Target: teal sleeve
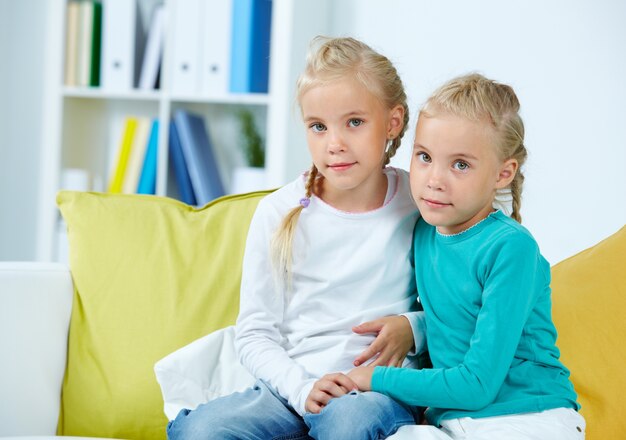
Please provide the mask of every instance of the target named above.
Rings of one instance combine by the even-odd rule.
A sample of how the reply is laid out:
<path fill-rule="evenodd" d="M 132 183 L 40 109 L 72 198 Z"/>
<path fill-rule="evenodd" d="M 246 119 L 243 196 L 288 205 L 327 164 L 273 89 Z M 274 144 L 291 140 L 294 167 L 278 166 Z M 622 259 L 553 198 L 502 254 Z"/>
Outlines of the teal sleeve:
<path fill-rule="evenodd" d="M 533 292 L 537 291 L 536 286 L 545 282 L 546 273 L 540 265 L 539 252 L 535 242 L 527 236 L 519 236 L 506 242 L 490 257 L 493 261 L 485 272 L 481 307 L 477 315 L 475 328 L 467 351 L 461 364 L 452 367 L 417 370 L 388 367 L 376 367 L 372 379 L 372 389 L 391 396 L 407 404 L 431 407 L 467 410 L 478 410 L 493 402 L 504 381 L 513 360 L 523 329 L 534 304 Z M 435 350 L 446 350 L 445 346 L 428 346 L 431 353 Z M 433 313 L 445 313 L 444 309 Z"/>

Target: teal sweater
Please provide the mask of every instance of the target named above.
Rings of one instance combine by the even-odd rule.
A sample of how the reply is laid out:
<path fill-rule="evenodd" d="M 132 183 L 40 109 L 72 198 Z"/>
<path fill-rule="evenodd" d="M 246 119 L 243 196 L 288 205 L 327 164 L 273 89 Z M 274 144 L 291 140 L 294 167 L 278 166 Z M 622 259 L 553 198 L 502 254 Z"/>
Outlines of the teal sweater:
<path fill-rule="evenodd" d="M 536 242 L 527 230 L 498 210 L 473 227 L 459 234 L 443 236 L 421 219 L 416 224 L 414 236 L 415 268 L 419 296 L 426 314 L 427 343 L 433 365 L 432 369 L 417 370 L 388 367 L 375 367 L 371 388 L 408 404 L 429 407 L 427 415 L 432 424 L 439 425 L 440 420 L 462 417 L 483 417 L 541 411 L 560 407 L 579 408 L 568 371 L 559 360 L 559 351 L 555 344 L 556 331 L 551 319 L 550 266 L 540 253 Z"/>

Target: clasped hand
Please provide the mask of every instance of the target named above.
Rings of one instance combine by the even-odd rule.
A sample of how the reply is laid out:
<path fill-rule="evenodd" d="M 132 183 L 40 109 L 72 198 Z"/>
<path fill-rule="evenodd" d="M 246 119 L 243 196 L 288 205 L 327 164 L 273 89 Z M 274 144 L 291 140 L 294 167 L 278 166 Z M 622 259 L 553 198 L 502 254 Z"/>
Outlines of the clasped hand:
<path fill-rule="evenodd" d="M 355 333 L 362 334 L 373 333 L 377 334 L 375 340 L 354 361 L 355 368 L 347 374 L 341 373 L 334 373 L 326 374 L 315 383 L 306 400 L 305 405 L 306 412 L 319 413 L 322 409 L 333 398 L 342 396 L 354 390 L 369 391 L 371 387 L 371 377 L 376 366 L 401 366 L 407 354 L 414 347 L 413 333 L 408 319 L 403 316 L 390 316 L 360 324 L 352 329 Z M 363 366 L 368 360 L 372 360 L 368 365 Z"/>

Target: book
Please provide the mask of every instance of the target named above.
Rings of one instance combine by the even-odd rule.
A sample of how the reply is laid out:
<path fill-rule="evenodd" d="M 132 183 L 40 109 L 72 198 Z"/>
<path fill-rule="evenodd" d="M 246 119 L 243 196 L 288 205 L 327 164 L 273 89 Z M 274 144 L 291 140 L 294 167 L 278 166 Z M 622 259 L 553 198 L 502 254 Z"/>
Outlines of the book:
<path fill-rule="evenodd" d="M 121 192 L 131 194 L 137 191 L 139 181 L 147 148 L 149 134 L 151 126 L 151 122 L 150 118 L 145 117 L 137 118 L 137 124 L 132 141 L 132 145 L 127 165 Z"/>
<path fill-rule="evenodd" d="M 233 0 L 210 0 L 203 2 L 204 10 L 201 14 L 203 21 L 203 37 L 201 55 L 202 59 L 200 77 L 201 95 L 206 96 L 222 96 L 228 93 L 229 89 L 231 37 L 232 29 Z"/>
<path fill-rule="evenodd" d="M 79 12 L 80 4 L 75 1 L 71 1 L 67 4 L 66 15 L 66 35 L 65 58 L 65 85 L 70 86 L 77 86 L 77 62 L 79 22 Z"/>
<path fill-rule="evenodd" d="M 134 87 L 138 61 L 137 60 L 142 54 L 143 25 L 136 0 L 103 0 L 102 22 L 101 77 L 101 87 L 107 91 L 122 92 L 130 91 Z"/>
<path fill-rule="evenodd" d="M 151 90 L 157 88 L 157 81 L 162 59 L 163 44 L 165 27 L 164 8 L 163 4 L 157 4 L 152 12 L 149 29 L 142 62 L 138 88 L 144 90 Z"/>
<path fill-rule="evenodd" d="M 199 93 L 200 70 L 201 30 L 200 11 L 203 0 L 179 0 L 173 4 L 173 40 L 171 88 L 173 94 L 180 96 L 189 96 Z"/>
<path fill-rule="evenodd" d="M 170 124 L 169 139 L 170 167 L 172 168 L 181 199 L 185 203 L 189 205 L 196 205 L 197 203 L 195 195 L 188 171 L 186 162 L 177 129 L 173 119 Z"/>
<path fill-rule="evenodd" d="M 158 148 L 159 126 L 159 119 L 153 119 L 151 127 L 150 134 L 139 181 L 137 191 L 138 194 L 156 194 L 156 182 L 157 168 Z"/>
<path fill-rule="evenodd" d="M 272 0 L 233 0 L 231 51 L 230 93 L 268 93 L 269 67 L 270 37 Z"/>
<path fill-rule="evenodd" d="M 77 78 L 76 85 L 81 86 L 88 86 L 90 81 L 91 54 L 94 13 L 94 3 L 89 1 L 83 1 L 79 3 L 79 17 L 77 53 L 77 71 L 76 76 Z"/>
<path fill-rule="evenodd" d="M 115 162 L 113 167 L 111 176 L 109 180 L 108 191 L 112 193 L 121 193 L 122 191 L 124 179 L 128 162 L 133 144 L 133 139 L 138 122 L 136 118 L 132 117 L 129 117 L 125 119 L 122 137 L 120 141 Z"/>
<path fill-rule="evenodd" d="M 98 1 L 93 3 L 92 22 L 90 40 L 90 51 L 89 56 L 90 60 L 89 67 L 89 80 L 88 85 L 92 87 L 98 87 L 100 84 L 100 74 L 101 52 L 101 34 L 102 12 L 102 3 Z"/>
<path fill-rule="evenodd" d="M 174 116 L 174 124 L 177 131 L 187 167 L 198 205 L 201 206 L 225 194 L 224 186 L 221 178 L 210 138 L 202 116 L 178 109 Z"/>

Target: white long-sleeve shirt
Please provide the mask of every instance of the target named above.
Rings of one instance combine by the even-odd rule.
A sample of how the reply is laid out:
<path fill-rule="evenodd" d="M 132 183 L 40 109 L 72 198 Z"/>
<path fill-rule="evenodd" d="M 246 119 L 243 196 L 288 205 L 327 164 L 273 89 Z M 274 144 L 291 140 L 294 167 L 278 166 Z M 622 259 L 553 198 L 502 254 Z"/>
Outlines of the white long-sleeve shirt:
<path fill-rule="evenodd" d="M 360 335 L 351 331 L 352 326 L 388 315 L 405 314 L 411 323 L 418 352 L 423 344 L 423 312 L 413 312 L 416 302 L 416 290 L 411 256 L 413 228 L 419 214 L 411 197 L 407 171 L 386 167 L 385 172 L 388 178 L 388 194 L 382 207 L 368 212 L 351 213 L 338 210 L 313 195 L 309 206 L 301 211 L 293 241 L 292 288 L 288 295 L 275 285 L 270 258 L 270 240 L 286 214 L 297 205 L 305 193 L 304 175 L 260 201 L 251 223 L 244 256 L 239 316 L 237 320 L 235 345 L 240 361 L 254 376 L 267 382 L 277 390 L 300 415 L 304 414 L 305 401 L 315 381 L 325 374 L 333 372 L 347 372 L 353 368 L 353 361 L 374 340 L 375 335 Z"/>

